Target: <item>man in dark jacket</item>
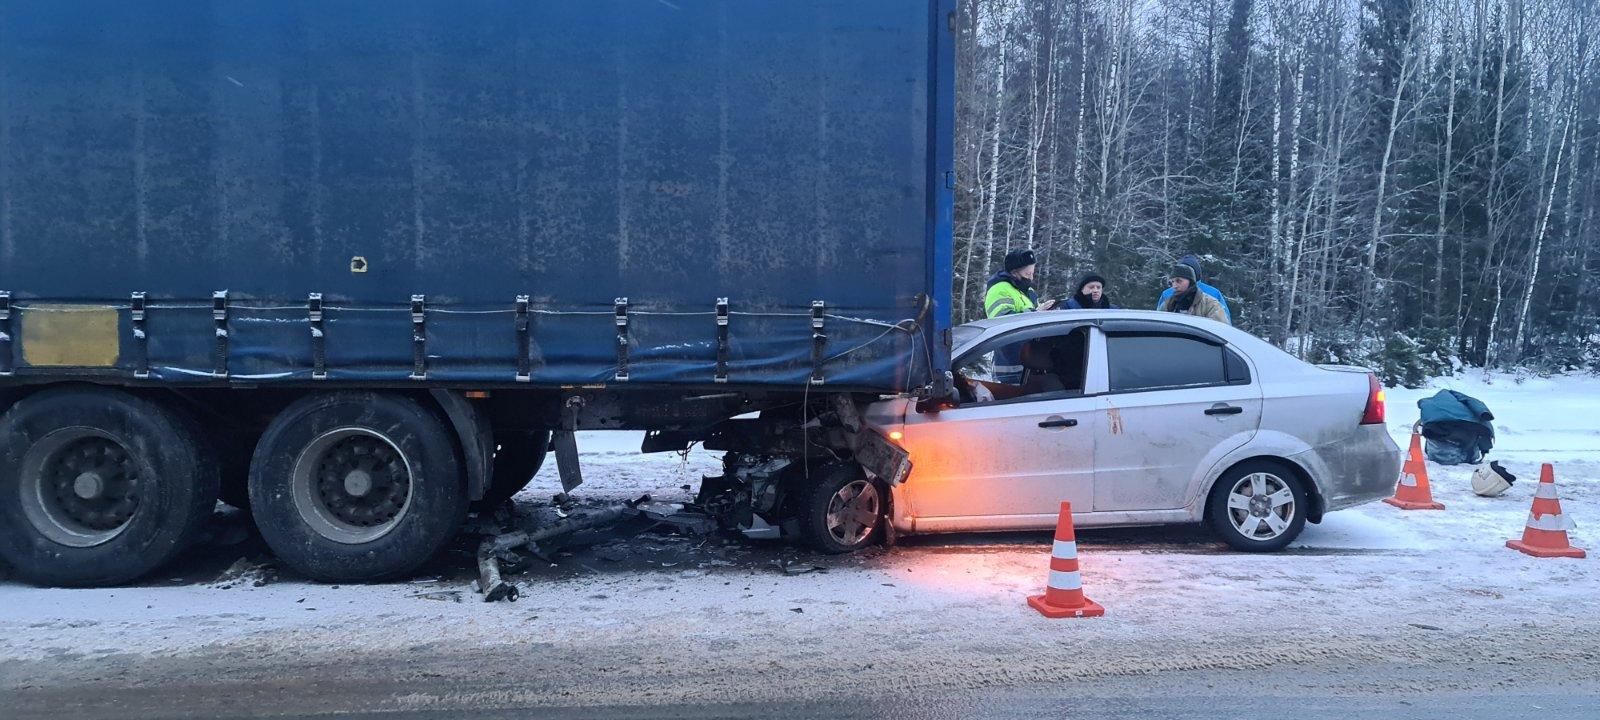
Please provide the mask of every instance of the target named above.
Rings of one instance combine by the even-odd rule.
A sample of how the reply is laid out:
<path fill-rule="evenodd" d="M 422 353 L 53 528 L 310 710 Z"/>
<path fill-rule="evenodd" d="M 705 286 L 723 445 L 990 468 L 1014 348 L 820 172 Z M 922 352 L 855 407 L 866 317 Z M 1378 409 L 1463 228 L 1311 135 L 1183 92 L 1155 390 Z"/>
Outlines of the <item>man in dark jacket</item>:
<path fill-rule="evenodd" d="M 1064 309 L 1118 309 L 1118 306 L 1111 302 L 1108 295 L 1104 292 L 1105 284 L 1104 278 L 1095 273 L 1091 272 L 1082 277 L 1078 282 L 1074 295 L 1064 303 Z"/>

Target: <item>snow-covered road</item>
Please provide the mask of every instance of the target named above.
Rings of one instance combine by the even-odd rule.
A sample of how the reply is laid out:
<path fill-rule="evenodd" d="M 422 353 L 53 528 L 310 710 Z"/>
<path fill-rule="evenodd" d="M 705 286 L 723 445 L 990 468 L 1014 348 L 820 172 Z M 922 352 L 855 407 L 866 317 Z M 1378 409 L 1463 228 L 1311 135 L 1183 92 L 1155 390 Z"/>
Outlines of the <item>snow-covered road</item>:
<path fill-rule="evenodd" d="M 46 590 L 0 581 L 0 704 L 31 712 L 104 712 L 112 702 L 127 718 L 171 714 L 149 689 L 218 687 L 212 714 L 242 713 L 228 688 L 356 686 L 384 677 L 363 696 L 367 709 L 389 710 L 829 699 L 860 695 L 941 696 L 1052 684 L 1147 677 L 1151 693 L 1179 690 L 1201 697 L 1227 697 L 1239 689 L 1220 677 L 1285 678 L 1296 672 L 1326 697 L 1496 689 L 1524 691 L 1561 685 L 1592 696 L 1600 690 L 1600 560 L 1536 560 L 1504 548 L 1505 540 L 1520 535 L 1541 462 L 1554 461 L 1564 510 L 1578 522 L 1574 544 L 1600 550 L 1600 380 L 1584 377 L 1438 381 L 1483 399 L 1498 416 L 1500 460 L 1522 479 L 1503 498 L 1481 498 L 1470 493 L 1467 468 L 1429 467 L 1443 512 L 1402 512 L 1380 503 L 1331 514 L 1283 554 L 1235 555 L 1193 529 L 1079 532 L 1086 593 L 1108 609 L 1104 619 L 1045 621 L 1022 602 L 1043 585 L 1049 534 L 913 539 L 890 551 L 828 560 L 783 546 L 688 546 L 689 540 L 649 537 L 605 547 L 523 575 L 524 599 L 514 604 L 483 605 L 471 591 L 469 573 L 447 571 L 409 583 L 336 587 L 282 580 L 255 585 L 250 574 L 217 580 L 180 568 L 141 587 L 94 590 Z M 588 497 L 672 496 L 715 467 L 715 457 L 637 456 L 635 438 L 584 438 Z M 1390 391 L 1389 427 L 1403 447 L 1420 398 L 1433 391 Z M 254 711 L 311 712 L 317 694 L 294 692 Z M 547 496 L 556 481 L 544 476 L 527 497 Z M 774 563 L 785 563 L 824 570 L 791 575 Z"/>

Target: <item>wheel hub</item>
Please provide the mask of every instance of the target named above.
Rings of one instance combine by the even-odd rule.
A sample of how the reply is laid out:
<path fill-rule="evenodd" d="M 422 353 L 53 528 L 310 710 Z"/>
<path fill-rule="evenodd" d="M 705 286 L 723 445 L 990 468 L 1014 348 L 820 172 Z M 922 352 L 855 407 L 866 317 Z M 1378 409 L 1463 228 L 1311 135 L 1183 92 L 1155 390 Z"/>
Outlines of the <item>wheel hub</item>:
<path fill-rule="evenodd" d="M 374 481 L 371 473 L 361 469 L 357 469 L 349 472 L 344 479 L 344 489 L 350 495 L 358 498 L 366 496 L 374 488 Z"/>
<path fill-rule="evenodd" d="M 131 455 L 120 443 L 98 432 L 79 428 L 62 431 L 35 444 L 24 464 L 23 510 L 34 526 L 55 542 L 75 547 L 89 547 L 108 541 L 119 533 L 132 519 L 139 505 L 140 476 Z"/>
<path fill-rule="evenodd" d="M 381 525 L 395 518 L 404 504 L 410 489 L 409 474 L 399 456 L 389 444 L 378 438 L 366 435 L 353 435 L 337 442 L 327 450 L 319 467 L 318 480 L 319 499 L 323 505 L 337 520 L 352 526 L 364 528 Z"/>
<path fill-rule="evenodd" d="M 302 518 L 323 537 L 342 543 L 355 544 L 369 542 L 383 536 L 396 527 L 409 506 L 412 487 L 412 470 L 396 443 L 370 428 L 350 427 L 332 431 L 311 442 L 296 462 L 292 480 L 294 502 Z"/>
<path fill-rule="evenodd" d="M 85 500 L 93 500 L 98 498 L 105 492 L 105 481 L 97 474 L 93 472 L 86 472 L 79 475 L 73 482 L 73 492 L 79 498 Z"/>
<path fill-rule="evenodd" d="M 866 480 L 857 480 L 839 489 L 830 500 L 827 515 L 828 532 L 837 540 L 847 545 L 854 545 L 866 539 L 876 526 L 880 510 L 880 500 L 876 487 Z"/>
<path fill-rule="evenodd" d="M 1247 538 L 1259 541 L 1271 540 L 1280 536 L 1290 527 L 1296 509 L 1294 501 L 1289 495 L 1288 486 L 1281 478 L 1269 473 L 1253 473 L 1242 478 L 1233 485 L 1227 498 L 1228 516 L 1234 528 Z"/>

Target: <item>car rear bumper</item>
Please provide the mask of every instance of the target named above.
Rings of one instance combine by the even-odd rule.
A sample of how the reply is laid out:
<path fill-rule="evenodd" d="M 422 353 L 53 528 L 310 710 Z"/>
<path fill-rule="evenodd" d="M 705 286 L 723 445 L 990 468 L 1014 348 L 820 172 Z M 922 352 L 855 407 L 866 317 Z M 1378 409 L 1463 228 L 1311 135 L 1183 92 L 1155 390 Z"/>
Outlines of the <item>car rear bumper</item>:
<path fill-rule="evenodd" d="M 1337 442 L 1314 448 L 1291 458 L 1303 466 L 1311 468 L 1313 477 L 1324 500 L 1324 511 L 1339 510 L 1387 497 L 1393 492 L 1403 460 L 1400 450 L 1383 425 L 1366 425 Z"/>

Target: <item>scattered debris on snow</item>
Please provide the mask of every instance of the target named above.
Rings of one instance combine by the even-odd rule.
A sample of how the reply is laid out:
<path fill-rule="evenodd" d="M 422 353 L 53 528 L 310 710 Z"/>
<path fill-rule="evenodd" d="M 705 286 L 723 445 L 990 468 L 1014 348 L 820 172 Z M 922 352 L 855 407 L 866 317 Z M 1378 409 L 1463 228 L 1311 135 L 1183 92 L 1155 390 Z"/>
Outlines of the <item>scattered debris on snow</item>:
<path fill-rule="evenodd" d="M 229 566 L 210 583 L 211 587 L 224 590 L 240 587 L 263 587 L 278 580 L 278 573 L 275 565 L 269 561 L 257 561 L 247 557 L 241 557 Z"/>

